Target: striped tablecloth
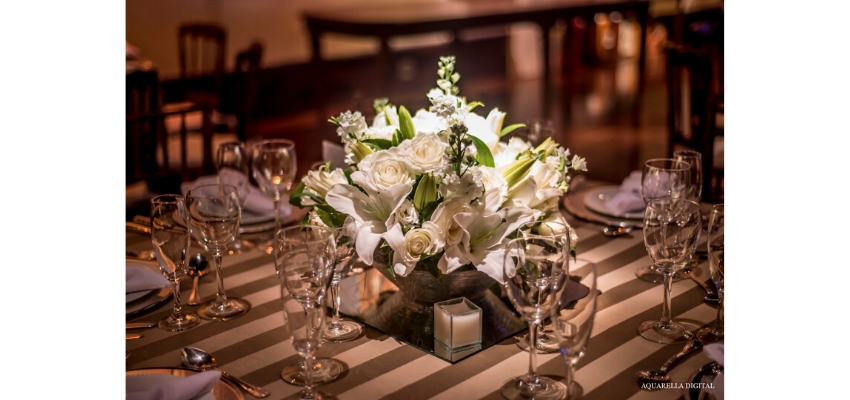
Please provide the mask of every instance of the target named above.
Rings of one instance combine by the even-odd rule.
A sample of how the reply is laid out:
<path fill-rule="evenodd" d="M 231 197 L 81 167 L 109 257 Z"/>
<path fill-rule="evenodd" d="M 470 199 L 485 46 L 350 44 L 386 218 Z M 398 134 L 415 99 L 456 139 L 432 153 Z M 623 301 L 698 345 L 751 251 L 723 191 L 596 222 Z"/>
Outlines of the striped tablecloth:
<path fill-rule="evenodd" d="M 670 357 L 682 349 L 682 344 L 666 345 L 652 343 L 638 336 L 636 328 L 641 322 L 661 318 L 663 287 L 636 279 L 635 268 L 650 263 L 640 229 L 620 238 L 603 237 L 599 226 L 568 217 L 579 236 L 577 247 L 578 257 L 596 263 L 599 275 L 598 287 L 603 292 L 598 299 L 598 311 L 586 354 L 577 365 L 576 380 L 584 388 L 584 399 L 676 399 L 684 397 L 684 389 L 641 390 L 635 374 L 637 370 L 658 368 Z M 271 391 L 271 399 L 284 398 L 302 389 L 284 382 L 279 373 L 285 365 L 300 358 L 284 335 L 280 292 L 271 256 L 255 250 L 244 254 L 223 257 L 226 294 L 248 300 L 253 306 L 247 315 L 225 322 L 202 321 L 199 326 L 182 333 L 170 333 L 154 328 L 143 331 L 143 339 L 125 341 L 130 355 L 126 361 L 126 369 L 181 366 L 180 349 L 186 346 L 198 347 L 215 355 L 221 369 Z M 346 365 L 347 369 L 336 381 L 320 386 L 320 390 L 335 395 L 340 399 L 502 399 L 498 389 L 505 379 L 527 373 L 529 357 L 509 338 L 494 346 L 453 364 L 399 342 L 367 327 L 366 334 L 353 342 L 323 344 L 319 357 L 333 357 Z M 702 326 L 712 324 L 717 310 L 703 302 L 704 292 L 691 280 L 673 283 L 673 316 Z M 710 361 L 701 351 L 674 368 L 671 373 L 673 383 L 685 383 L 696 370 Z M 565 375 L 565 366 L 560 354 L 538 355 L 539 373 L 559 379 Z M 131 320 L 155 322 L 170 315 L 171 301 L 154 310 Z M 150 248 L 150 238 L 127 232 L 127 250 L 138 251 Z M 205 301 L 214 296 L 216 284 L 213 276 L 202 279 L 201 291 Z M 705 261 L 696 269 L 701 279 L 708 279 L 709 270 Z M 182 299 L 188 298 L 189 284 L 181 286 Z"/>

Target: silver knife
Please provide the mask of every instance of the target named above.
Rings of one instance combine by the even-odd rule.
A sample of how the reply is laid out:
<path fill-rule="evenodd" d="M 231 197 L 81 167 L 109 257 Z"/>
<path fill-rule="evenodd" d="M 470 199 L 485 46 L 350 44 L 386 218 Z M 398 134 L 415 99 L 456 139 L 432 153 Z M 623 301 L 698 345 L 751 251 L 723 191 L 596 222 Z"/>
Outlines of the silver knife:
<path fill-rule="evenodd" d="M 157 325 L 154 323 L 136 322 L 138 323 L 126 323 L 126 329 L 140 329 L 151 328 Z"/>
<path fill-rule="evenodd" d="M 126 334 L 126 340 L 135 339 L 139 339 L 143 337 L 143 335 L 139 334 Z"/>

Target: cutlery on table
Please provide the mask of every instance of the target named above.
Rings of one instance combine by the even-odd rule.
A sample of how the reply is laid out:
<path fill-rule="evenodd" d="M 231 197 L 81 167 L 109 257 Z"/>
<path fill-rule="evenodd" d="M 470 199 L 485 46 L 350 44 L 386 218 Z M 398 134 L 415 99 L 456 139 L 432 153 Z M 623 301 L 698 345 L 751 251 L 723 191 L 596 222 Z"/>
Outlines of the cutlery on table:
<path fill-rule="evenodd" d="M 681 273 L 685 276 L 689 278 L 696 283 L 706 292 L 706 296 L 704 297 L 704 301 L 712 303 L 718 303 L 719 301 L 718 293 L 710 286 L 708 284 L 697 277 L 692 268 L 684 268 Z"/>
<path fill-rule="evenodd" d="M 183 365 L 195 371 L 203 371 L 215 369 L 221 372 L 221 377 L 235 384 L 253 396 L 259 398 L 264 398 L 269 396 L 270 392 L 260 387 L 248 383 L 222 370 L 218 370 L 216 361 L 214 357 L 200 349 L 192 347 L 184 347 L 181 352 Z"/>
<path fill-rule="evenodd" d="M 687 342 L 682 351 L 670 358 L 657 370 L 646 370 L 638 371 L 637 375 L 639 378 L 649 382 L 658 383 L 665 383 L 670 381 L 670 378 L 668 374 L 669 369 L 676 363 L 688 355 L 702 348 L 702 342 L 694 338 L 692 338 Z"/>
<path fill-rule="evenodd" d="M 151 328 L 157 325 L 154 323 L 141 322 L 137 322 L 135 323 L 126 323 L 126 329 L 142 329 Z"/>
<path fill-rule="evenodd" d="M 609 237 L 616 237 L 624 235 L 632 231 L 634 227 L 612 226 L 607 226 L 602 229 L 603 235 Z"/>
<path fill-rule="evenodd" d="M 135 339 L 139 339 L 143 337 L 143 335 L 139 334 L 126 334 L 126 340 Z"/>

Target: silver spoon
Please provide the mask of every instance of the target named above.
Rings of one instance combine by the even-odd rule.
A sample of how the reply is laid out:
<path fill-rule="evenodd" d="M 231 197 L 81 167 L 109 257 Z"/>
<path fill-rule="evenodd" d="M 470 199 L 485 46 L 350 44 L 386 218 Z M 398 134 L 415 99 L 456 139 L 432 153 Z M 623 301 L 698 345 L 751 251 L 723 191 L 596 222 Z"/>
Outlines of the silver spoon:
<path fill-rule="evenodd" d="M 198 253 L 188 261 L 187 275 L 193 278 L 193 288 L 188 300 L 187 305 L 196 306 L 200 304 L 200 297 L 198 291 L 199 279 L 202 274 L 202 271 L 206 269 L 208 263 L 205 257 L 200 253 Z"/>
<path fill-rule="evenodd" d="M 714 290 L 707 284 L 703 281 L 697 277 L 693 269 L 689 268 L 685 268 L 685 269 L 681 271 L 682 275 L 686 276 L 696 283 L 706 292 L 706 296 L 704 297 L 704 301 L 712 303 L 719 303 L 719 298 L 717 292 Z"/>
<path fill-rule="evenodd" d="M 214 357 L 200 349 L 192 347 L 184 347 L 181 352 L 183 365 L 193 370 L 200 371 L 204 371 L 212 369 L 216 369 L 217 365 L 216 361 Z M 259 398 L 264 398 L 269 396 L 270 392 L 260 387 L 255 386 L 243 381 L 239 378 L 235 377 L 224 371 L 219 370 L 222 377 L 235 384 L 253 396 Z"/>
<path fill-rule="evenodd" d="M 687 342 L 682 351 L 672 357 L 665 362 L 660 369 L 650 371 L 648 370 L 638 371 L 637 375 L 639 378 L 649 382 L 658 383 L 665 383 L 670 381 L 668 374 L 669 369 L 677 362 L 693 352 L 702 348 L 702 342 L 694 338 Z"/>
<path fill-rule="evenodd" d="M 611 226 L 607 226 L 601 230 L 604 235 L 610 237 L 616 237 L 624 235 L 632 231 L 634 227 Z"/>

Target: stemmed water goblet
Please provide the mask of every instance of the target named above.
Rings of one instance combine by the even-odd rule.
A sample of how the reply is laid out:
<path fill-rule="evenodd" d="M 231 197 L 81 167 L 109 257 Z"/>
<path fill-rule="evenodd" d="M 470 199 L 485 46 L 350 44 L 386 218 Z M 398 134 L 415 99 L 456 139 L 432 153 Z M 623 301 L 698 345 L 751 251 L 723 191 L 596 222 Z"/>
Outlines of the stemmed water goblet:
<path fill-rule="evenodd" d="M 198 325 L 200 321 L 197 315 L 184 313 L 180 304 L 180 281 L 186 273 L 188 255 L 190 244 L 190 235 L 185 222 L 186 209 L 183 196 L 171 194 L 155 196 L 151 201 L 151 237 L 154 253 L 161 272 L 171 282 L 174 299 L 174 306 L 171 316 L 158 322 L 158 327 L 167 331 L 182 331 Z"/>
<path fill-rule="evenodd" d="M 686 162 L 669 158 L 661 158 L 659 159 L 651 159 L 645 162 L 642 174 L 641 185 L 641 191 L 644 202 L 648 205 L 650 201 L 661 199 L 688 199 L 690 187 L 691 166 Z M 642 280 L 654 283 L 661 283 L 665 279 L 656 264 L 639 267 L 635 272 L 636 276 Z M 673 280 L 677 281 L 682 279 L 682 275 L 674 275 Z"/>
<path fill-rule="evenodd" d="M 529 325 L 529 343 L 537 343 L 538 327 L 550 314 L 551 307 L 557 307 L 558 301 L 557 294 L 561 289 L 568 274 L 569 236 L 564 230 L 549 232 L 534 232 L 533 227 L 530 232 L 510 241 L 506 246 L 503 270 L 506 290 L 509 298 L 517 311 Z M 537 352 L 534 345 L 529 348 L 529 370 L 527 374 L 509 379 L 502 384 L 500 392 L 507 399 L 531 398 L 538 399 L 562 399 L 566 393 L 566 386 L 562 383 L 537 374 L 536 356 Z"/>
<path fill-rule="evenodd" d="M 188 192 L 186 200 L 187 218 L 191 232 L 203 248 L 212 254 L 217 278 L 217 289 L 216 298 L 199 306 L 197 312 L 201 318 L 210 320 L 223 321 L 245 314 L 251 307 L 250 303 L 245 300 L 234 297 L 227 297 L 225 293 L 221 268 L 222 254 L 234 242 L 239 226 L 241 210 L 236 187 L 229 185 L 212 184 L 194 187 Z"/>
<path fill-rule="evenodd" d="M 324 329 L 325 313 L 324 301 L 333 273 L 335 254 L 335 236 L 332 229 L 316 226 L 297 226 L 278 231 L 274 240 L 275 267 L 281 287 L 284 317 L 288 331 L 287 335 L 298 353 L 304 358 L 304 362 L 295 362 L 285 367 L 281 374 L 287 382 L 296 383 L 289 376 L 303 374 L 303 384 L 306 388 L 292 398 L 309 399 L 317 399 L 328 398 L 328 395 L 314 390 L 316 370 L 313 366 Z"/>
<path fill-rule="evenodd" d="M 719 204 L 712 206 L 709 216 L 708 235 L 708 252 L 711 278 L 717 289 L 719 301 L 717 307 L 717 314 L 714 326 L 700 329 L 696 334 L 697 338 L 705 343 L 715 342 L 723 339 L 724 335 L 724 299 L 723 301 L 724 290 L 724 204 Z"/>
<path fill-rule="evenodd" d="M 275 225 L 275 233 L 281 229 L 280 211 L 281 199 L 284 193 L 290 189 L 296 174 L 297 166 L 295 144 L 291 140 L 283 139 L 271 139 L 255 144 L 252 150 L 252 174 L 260 189 L 264 194 L 274 199 Z M 271 254 L 274 247 L 273 240 L 262 245 L 267 253 Z"/>
<path fill-rule="evenodd" d="M 594 320 L 598 293 L 596 285 L 597 279 L 597 271 L 594 263 L 589 263 L 579 268 L 573 268 L 570 279 L 576 277 L 579 282 L 589 288 L 588 294 L 573 304 L 560 304 L 552 309 L 551 315 L 553 328 L 561 354 L 564 359 L 567 370 L 564 383 L 567 388 L 566 400 L 580 398 L 584 391 L 579 384 L 574 381 L 574 367 L 585 352 L 586 346 L 590 337 Z M 557 295 L 560 300 L 575 298 L 567 293 Z M 562 290 L 570 290 L 571 287 L 577 288 L 580 286 L 573 286 L 565 284 Z"/>
<path fill-rule="evenodd" d="M 348 275 L 357 257 L 355 245 L 356 232 L 353 218 L 347 217 L 342 227 L 334 229 L 336 244 L 336 254 L 334 271 L 330 286 L 330 293 L 333 309 L 333 318 L 326 326 L 323 337 L 326 340 L 336 342 L 344 342 L 353 340 L 361 334 L 362 328 L 359 324 L 353 321 L 340 319 L 339 314 L 340 301 L 339 284 L 342 279 Z"/>
<path fill-rule="evenodd" d="M 221 143 L 217 150 L 215 164 L 217 171 L 218 182 L 223 185 L 231 185 L 236 187 L 240 204 L 240 208 L 244 208 L 250 189 L 250 182 L 249 178 L 250 162 L 249 157 L 242 143 L 238 141 Z M 253 243 L 241 239 L 238 229 L 233 244 L 227 249 L 227 254 L 231 255 L 236 254 L 240 254 L 253 248 Z"/>
<path fill-rule="evenodd" d="M 671 319 L 671 292 L 674 272 L 685 267 L 696 248 L 701 229 L 700 205 L 690 200 L 678 199 L 654 199 L 649 202 L 645 210 L 644 225 L 644 242 L 649 254 L 664 276 L 664 296 L 661 320 L 644 322 L 638 328 L 639 334 L 646 339 L 654 342 L 666 344 L 685 341 L 691 338 L 693 334 L 690 327 Z"/>
<path fill-rule="evenodd" d="M 685 199 L 699 203 L 701 198 L 702 190 L 702 173 L 703 168 L 702 163 L 702 156 L 700 152 L 689 150 L 682 150 L 674 152 L 673 157 L 674 160 L 687 163 L 690 167 L 689 172 L 689 183 Z"/>

